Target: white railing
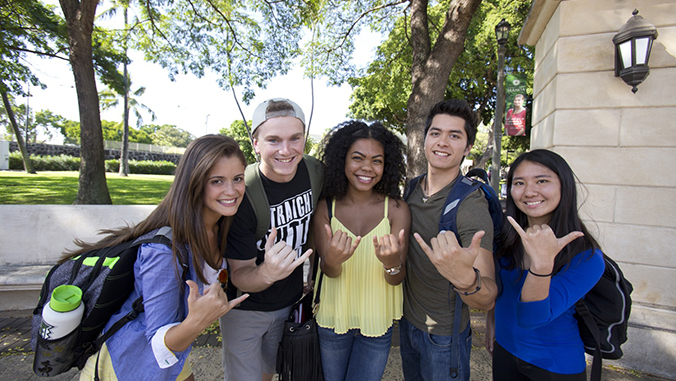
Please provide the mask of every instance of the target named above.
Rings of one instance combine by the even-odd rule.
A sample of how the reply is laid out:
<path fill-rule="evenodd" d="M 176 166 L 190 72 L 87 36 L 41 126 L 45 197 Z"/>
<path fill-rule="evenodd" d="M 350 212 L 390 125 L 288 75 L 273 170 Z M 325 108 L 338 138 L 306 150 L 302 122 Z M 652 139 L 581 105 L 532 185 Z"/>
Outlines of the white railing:
<path fill-rule="evenodd" d="M 133 151 L 148 152 L 164 153 L 171 154 L 182 154 L 185 152 L 185 148 L 179 147 L 160 146 L 156 145 L 140 143 L 132 142 L 128 143 L 129 150 Z M 112 141 L 104 140 L 104 149 L 112 149 L 121 150 L 122 146 L 122 141 Z"/>

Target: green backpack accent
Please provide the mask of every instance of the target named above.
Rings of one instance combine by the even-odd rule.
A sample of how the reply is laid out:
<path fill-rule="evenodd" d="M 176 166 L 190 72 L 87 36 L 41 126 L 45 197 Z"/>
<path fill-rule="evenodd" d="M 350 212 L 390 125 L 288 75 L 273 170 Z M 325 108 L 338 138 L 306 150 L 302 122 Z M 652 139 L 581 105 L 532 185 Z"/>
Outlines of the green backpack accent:
<path fill-rule="evenodd" d="M 256 240 L 262 239 L 267 232 L 270 225 L 270 206 L 261 180 L 259 168 L 260 162 L 256 162 L 247 166 L 245 172 L 246 193 L 249 201 L 254 211 L 257 221 L 257 225 L 255 234 Z M 313 204 L 313 213 L 316 209 L 323 182 L 323 168 L 321 163 L 316 159 L 304 153 L 304 158 L 310 179 Z"/>

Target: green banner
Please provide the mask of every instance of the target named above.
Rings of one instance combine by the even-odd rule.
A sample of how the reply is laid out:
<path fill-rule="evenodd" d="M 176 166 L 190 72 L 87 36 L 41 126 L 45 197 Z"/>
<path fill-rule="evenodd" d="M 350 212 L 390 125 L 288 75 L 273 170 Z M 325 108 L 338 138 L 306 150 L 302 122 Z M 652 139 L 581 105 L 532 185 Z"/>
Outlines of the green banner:
<path fill-rule="evenodd" d="M 526 132 L 526 116 L 527 78 L 526 74 L 506 74 L 505 79 L 506 104 L 504 109 L 507 110 L 505 117 L 505 134 L 509 136 L 524 136 Z"/>

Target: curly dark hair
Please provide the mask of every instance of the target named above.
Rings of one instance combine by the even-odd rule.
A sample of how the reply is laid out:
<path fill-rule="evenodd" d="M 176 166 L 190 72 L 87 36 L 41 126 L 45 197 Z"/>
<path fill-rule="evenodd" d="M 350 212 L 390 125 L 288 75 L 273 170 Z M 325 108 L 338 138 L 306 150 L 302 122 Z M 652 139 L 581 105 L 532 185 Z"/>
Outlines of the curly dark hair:
<path fill-rule="evenodd" d="M 350 148 L 358 139 L 374 139 L 382 144 L 384 151 L 384 168 L 382 178 L 373 188 L 376 192 L 397 199 L 401 199 L 401 187 L 405 177 L 406 169 L 404 157 L 405 145 L 399 138 L 377 121 L 369 126 L 363 122 L 353 120 L 344 122 L 335 127 L 325 136 L 320 147 L 319 159 L 325 166 L 324 182 L 322 197 L 327 198 L 341 199 L 347 192 L 348 182 L 345 172 L 345 159 Z"/>

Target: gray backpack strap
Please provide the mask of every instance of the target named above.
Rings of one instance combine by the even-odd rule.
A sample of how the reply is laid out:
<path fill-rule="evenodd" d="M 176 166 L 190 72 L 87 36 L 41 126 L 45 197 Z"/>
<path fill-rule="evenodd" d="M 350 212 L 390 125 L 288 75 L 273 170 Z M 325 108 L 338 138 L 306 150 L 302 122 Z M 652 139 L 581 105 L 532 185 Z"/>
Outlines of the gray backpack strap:
<path fill-rule="evenodd" d="M 253 209 L 257 221 L 257 225 L 255 233 L 256 240 L 259 240 L 263 238 L 267 232 L 270 225 L 270 209 L 267 197 L 264 190 L 260 175 L 259 168 L 260 163 L 256 162 L 247 166 L 245 172 L 246 195 Z"/>
<path fill-rule="evenodd" d="M 309 173 L 311 185 L 313 205 L 313 212 L 316 211 L 317 204 L 322 190 L 323 184 L 323 167 L 321 162 L 315 158 L 304 153 L 305 162 Z"/>
<path fill-rule="evenodd" d="M 256 217 L 257 223 L 255 234 L 256 240 L 262 239 L 267 232 L 270 226 L 270 208 L 266 194 L 261 180 L 259 168 L 260 163 L 256 162 L 247 166 L 245 172 L 245 180 L 247 197 L 254 211 Z M 304 158 L 310 179 L 312 193 L 313 207 L 313 212 L 317 205 L 323 184 L 323 168 L 321 162 L 305 153 Z"/>

